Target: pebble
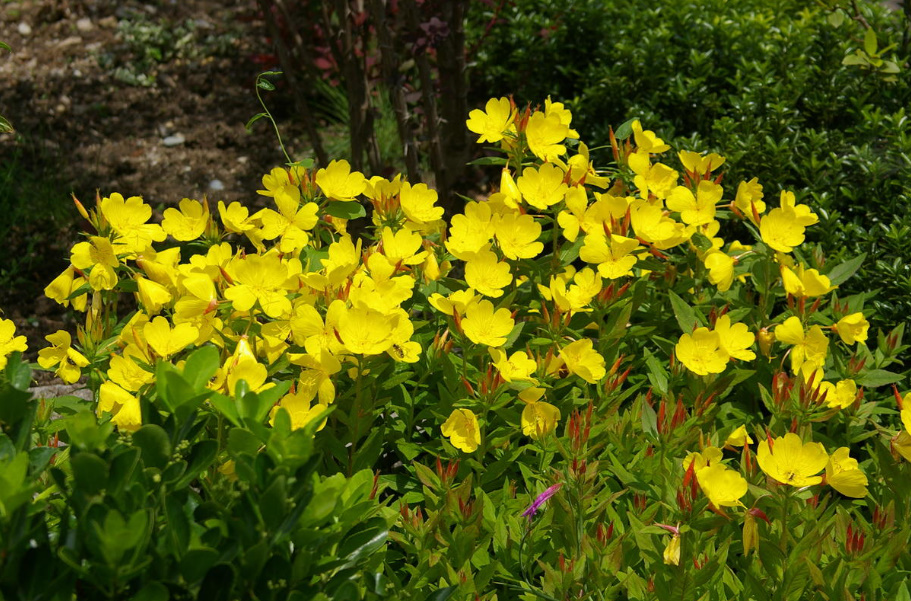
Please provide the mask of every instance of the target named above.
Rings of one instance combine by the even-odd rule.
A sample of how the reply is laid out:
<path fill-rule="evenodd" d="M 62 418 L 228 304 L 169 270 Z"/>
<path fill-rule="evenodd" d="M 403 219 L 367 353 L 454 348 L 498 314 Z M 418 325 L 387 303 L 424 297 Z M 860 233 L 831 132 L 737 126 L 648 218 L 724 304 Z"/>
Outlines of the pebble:
<path fill-rule="evenodd" d="M 83 44 L 82 38 L 78 36 L 70 36 L 65 38 L 57 43 L 58 48 L 61 49 L 67 48 L 71 46 L 75 46 Z"/>
<path fill-rule="evenodd" d="M 19 22 L 17 29 L 19 34 L 26 37 L 31 35 L 32 31 L 31 26 L 24 22 Z"/>
<path fill-rule="evenodd" d="M 177 134 L 171 135 L 164 138 L 163 141 L 164 146 L 168 147 L 172 147 L 180 145 L 185 143 L 185 137 L 181 134 Z"/>
<path fill-rule="evenodd" d="M 94 26 L 90 18 L 79 18 L 76 23 L 77 30 L 82 33 L 87 33 L 93 30 Z"/>
<path fill-rule="evenodd" d="M 218 179 L 213 179 L 209 184 L 209 189 L 215 191 L 222 191 L 225 187 L 223 183 Z"/>

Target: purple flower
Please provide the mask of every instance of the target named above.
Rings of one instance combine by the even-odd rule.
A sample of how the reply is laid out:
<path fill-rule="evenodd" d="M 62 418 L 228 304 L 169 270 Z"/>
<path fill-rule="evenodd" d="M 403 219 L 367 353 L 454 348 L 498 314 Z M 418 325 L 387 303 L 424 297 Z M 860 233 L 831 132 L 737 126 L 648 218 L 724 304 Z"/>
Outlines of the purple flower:
<path fill-rule="evenodd" d="M 562 483 L 557 483 L 548 488 L 538 496 L 535 500 L 522 514 L 523 517 L 527 517 L 530 521 L 541 506 L 549 499 L 562 487 Z"/>

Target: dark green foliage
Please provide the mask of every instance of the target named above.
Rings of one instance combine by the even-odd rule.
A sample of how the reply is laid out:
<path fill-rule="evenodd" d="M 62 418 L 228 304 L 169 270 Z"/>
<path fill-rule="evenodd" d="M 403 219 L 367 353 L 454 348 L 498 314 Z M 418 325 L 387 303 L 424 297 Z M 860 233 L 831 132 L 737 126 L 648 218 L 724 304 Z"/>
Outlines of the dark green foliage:
<path fill-rule="evenodd" d="M 878 325 L 893 327 L 911 311 L 911 250 L 906 241 L 911 229 L 911 128 L 906 109 L 911 103 L 911 74 L 908 67 L 908 18 L 875 2 L 859 2 L 861 16 L 877 34 L 879 51 L 896 44 L 883 54 L 901 67 L 897 76 L 842 63 L 845 57 L 864 47 L 865 30 L 860 21 L 831 2 L 826 6 L 794 0 L 745 0 L 737 3 L 712 0 L 603 2 L 599 0 L 579 0 L 560 3 L 520 0 L 502 5 L 497 23 L 483 34 L 496 8 L 479 3 L 471 17 L 471 32 L 478 45 L 470 84 L 478 100 L 512 94 L 518 103 L 541 103 L 547 96 L 566 102 L 574 115 L 574 129 L 585 131 L 591 147 L 607 145 L 609 130 L 636 116 L 677 148 L 720 152 L 729 159 L 724 183 L 733 188 L 744 179 L 755 176 L 766 185 L 766 197 L 775 201 L 781 188 L 791 190 L 820 212 L 821 224 L 807 231 L 812 241 L 825 241 L 826 248 L 842 250 L 830 259 L 838 261 L 866 252 L 869 256 L 858 276 L 842 285 L 844 295 L 871 283 L 880 288 L 876 304 Z M 597 163 L 609 161 L 609 149 L 592 152 Z"/>

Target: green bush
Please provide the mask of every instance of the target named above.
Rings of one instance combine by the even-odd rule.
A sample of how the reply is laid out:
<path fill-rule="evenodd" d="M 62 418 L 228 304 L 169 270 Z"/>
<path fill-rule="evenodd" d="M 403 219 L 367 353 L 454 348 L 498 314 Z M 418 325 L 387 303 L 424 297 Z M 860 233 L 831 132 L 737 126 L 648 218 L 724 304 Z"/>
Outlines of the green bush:
<path fill-rule="evenodd" d="M 791 190 L 820 212 L 820 228 L 810 236 L 836 252 L 832 259 L 868 253 L 860 277 L 846 289 L 858 293 L 860 282 L 873 282 L 881 291 L 873 303 L 878 312 L 878 324 L 890 327 L 902 322 L 911 309 L 911 251 L 904 241 L 911 230 L 911 134 L 906 107 L 911 105 L 911 76 L 908 67 L 907 31 L 911 21 L 875 2 L 860 2 L 861 16 L 880 40 L 875 51 L 900 67 L 897 75 L 850 63 L 866 47 L 863 23 L 832 3 L 814 5 L 798 0 L 746 0 L 734 3 L 721 0 L 687 0 L 671 2 L 579 0 L 562 3 L 518 0 L 498 9 L 477 4 L 469 28 L 477 46 L 471 84 L 479 98 L 514 93 L 517 102 L 537 101 L 549 95 L 563 99 L 573 110 L 577 130 L 586 132 L 593 147 L 608 145 L 610 129 L 636 116 L 666 134 L 676 148 L 719 151 L 729 159 L 726 182 L 758 177 L 761 183 Z M 485 34 L 494 12 L 499 19 Z"/>

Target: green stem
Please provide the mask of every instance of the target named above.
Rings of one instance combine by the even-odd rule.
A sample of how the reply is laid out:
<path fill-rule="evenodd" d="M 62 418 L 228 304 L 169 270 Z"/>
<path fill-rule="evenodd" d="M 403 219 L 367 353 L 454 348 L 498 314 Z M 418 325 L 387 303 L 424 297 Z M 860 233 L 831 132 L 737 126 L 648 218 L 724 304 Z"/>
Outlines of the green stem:
<path fill-rule="evenodd" d="M 779 545 L 782 552 L 786 554 L 787 550 L 788 519 L 789 515 L 789 508 L 791 492 L 790 487 L 787 487 L 784 492 L 784 496 L 782 506 L 781 536 Z"/>

